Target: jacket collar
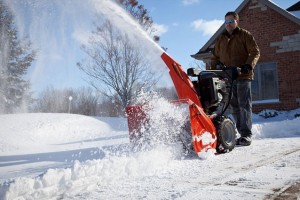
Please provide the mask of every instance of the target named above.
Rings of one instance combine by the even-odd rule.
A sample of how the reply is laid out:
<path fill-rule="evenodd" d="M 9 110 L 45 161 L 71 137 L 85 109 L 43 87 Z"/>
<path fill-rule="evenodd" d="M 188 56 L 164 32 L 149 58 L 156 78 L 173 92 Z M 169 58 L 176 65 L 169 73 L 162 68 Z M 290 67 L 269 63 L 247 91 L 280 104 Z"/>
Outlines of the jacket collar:
<path fill-rule="evenodd" d="M 241 28 L 237 26 L 233 31 L 232 35 L 234 35 L 240 32 L 241 30 Z M 225 31 L 221 34 L 224 35 L 230 38 L 232 36 L 227 32 L 226 28 Z"/>

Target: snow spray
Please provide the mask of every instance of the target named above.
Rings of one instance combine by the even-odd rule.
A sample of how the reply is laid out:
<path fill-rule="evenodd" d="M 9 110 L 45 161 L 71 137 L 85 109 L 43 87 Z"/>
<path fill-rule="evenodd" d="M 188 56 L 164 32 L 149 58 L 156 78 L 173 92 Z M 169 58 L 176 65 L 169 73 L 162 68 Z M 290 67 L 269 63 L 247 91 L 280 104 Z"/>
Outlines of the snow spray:
<path fill-rule="evenodd" d="M 146 117 L 144 120 L 145 121 L 139 131 L 138 135 L 139 135 L 135 142 L 132 143 L 136 146 L 138 150 L 142 149 L 145 150 L 148 148 L 152 148 L 158 145 L 176 145 L 179 149 L 183 149 L 182 138 L 186 124 L 189 123 L 189 107 L 185 104 L 179 104 L 173 103 L 161 97 L 155 92 L 151 92 L 145 93 L 142 91 L 138 96 L 136 102 L 137 105 L 143 105 L 143 111 Z M 187 126 L 190 127 L 190 125 Z"/>
<path fill-rule="evenodd" d="M 81 49 L 81 45 L 86 45 L 92 33 L 96 28 L 94 23 L 98 18 L 107 19 L 117 28 L 131 39 L 140 47 L 144 56 L 149 62 L 151 67 L 162 73 L 168 73 L 167 68 L 160 57 L 163 51 L 149 36 L 131 16 L 119 6 L 111 0 L 88 0 L 84 1 L 80 0 L 54 0 L 50 1 L 46 0 L 3 0 L 13 13 L 15 17 L 15 22 L 20 37 L 27 37 L 32 44 L 32 48 L 37 51 L 37 56 L 34 64 L 29 71 L 28 77 L 31 81 L 34 91 L 41 91 L 49 86 L 54 86 L 54 88 L 69 87 L 78 87 L 87 84 L 82 80 L 82 73 L 75 64 L 84 59 L 86 56 Z M 165 78 L 169 78 L 167 74 Z"/>

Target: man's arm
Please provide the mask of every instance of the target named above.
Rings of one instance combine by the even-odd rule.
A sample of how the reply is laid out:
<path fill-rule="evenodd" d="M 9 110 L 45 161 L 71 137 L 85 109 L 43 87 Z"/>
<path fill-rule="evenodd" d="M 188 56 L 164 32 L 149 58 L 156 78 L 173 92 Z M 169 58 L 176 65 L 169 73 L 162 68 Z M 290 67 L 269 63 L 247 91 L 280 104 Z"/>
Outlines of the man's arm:
<path fill-rule="evenodd" d="M 219 50 L 220 46 L 219 44 L 219 40 L 217 40 L 214 46 L 214 49 L 212 51 L 211 61 L 210 66 L 207 67 L 208 70 L 212 70 L 216 69 L 216 66 L 219 61 Z"/>
<path fill-rule="evenodd" d="M 252 65 L 251 66 L 253 70 L 256 64 L 260 56 L 260 53 L 259 48 L 256 42 L 254 37 L 249 33 L 248 35 L 247 33 L 246 40 L 246 44 L 248 53 L 249 51 L 249 56 L 246 62 L 246 64 Z"/>

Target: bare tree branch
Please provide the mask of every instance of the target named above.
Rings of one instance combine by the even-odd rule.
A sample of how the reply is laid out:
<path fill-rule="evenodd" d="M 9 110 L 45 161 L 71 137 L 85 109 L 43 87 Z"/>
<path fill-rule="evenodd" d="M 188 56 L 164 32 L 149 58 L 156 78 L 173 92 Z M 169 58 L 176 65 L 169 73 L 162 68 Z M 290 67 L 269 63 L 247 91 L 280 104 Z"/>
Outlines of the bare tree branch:
<path fill-rule="evenodd" d="M 149 88 L 155 84 L 158 80 L 158 76 L 152 71 L 147 61 L 143 56 L 140 49 L 132 43 L 127 35 L 122 33 L 112 26 L 112 24 L 108 21 L 105 22 L 97 26 L 97 28 L 93 35 L 89 40 L 89 45 L 82 46 L 82 50 L 87 54 L 87 59 L 77 64 L 80 70 L 82 70 L 87 76 L 87 80 L 91 85 L 111 98 L 115 98 L 114 94 L 117 94 L 117 100 L 123 109 L 130 104 L 135 94 L 143 88 Z"/>

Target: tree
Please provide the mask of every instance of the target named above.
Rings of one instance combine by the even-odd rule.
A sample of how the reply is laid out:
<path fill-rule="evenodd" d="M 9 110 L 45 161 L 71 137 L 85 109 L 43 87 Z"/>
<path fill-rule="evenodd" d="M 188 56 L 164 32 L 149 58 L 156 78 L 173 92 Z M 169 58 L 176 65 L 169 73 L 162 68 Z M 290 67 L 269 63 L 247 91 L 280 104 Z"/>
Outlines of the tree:
<path fill-rule="evenodd" d="M 95 116 L 97 115 L 99 100 L 99 95 L 96 95 L 94 90 L 89 87 L 84 87 L 76 89 L 77 90 L 71 89 L 54 89 L 53 87 L 49 87 L 41 93 L 36 101 L 34 110 L 37 112 L 56 113 L 67 113 L 69 112 L 75 114 L 79 114 L 91 116 Z"/>
<path fill-rule="evenodd" d="M 117 99 L 113 97 L 113 100 L 112 98 L 104 97 L 98 107 L 99 111 L 97 112 L 101 115 L 99 116 L 114 117 L 122 116 L 124 111 L 124 110 L 121 109 L 120 106 L 115 103 L 115 99 Z"/>
<path fill-rule="evenodd" d="M 88 45 L 83 45 L 82 48 L 89 58 L 81 62 L 77 63 L 78 67 L 87 75 L 87 81 L 95 88 L 112 99 L 115 99 L 115 103 L 120 106 L 124 110 L 126 106 L 130 104 L 136 92 L 140 91 L 143 88 L 149 88 L 155 84 L 158 78 L 155 73 L 150 71 L 149 63 L 144 58 L 139 48 L 132 43 L 125 33 L 124 35 L 114 27 L 112 25 L 108 20 L 98 26 L 96 31 L 90 39 Z"/>
<path fill-rule="evenodd" d="M 148 31 L 149 34 L 155 31 L 155 30 L 153 27 L 153 21 L 151 17 L 149 15 L 148 11 L 144 6 L 139 4 L 137 0 L 116 0 L 117 4 L 118 3 L 133 16 L 146 31 Z M 156 37 L 158 37 L 157 35 Z"/>
<path fill-rule="evenodd" d="M 205 70 L 206 68 L 205 63 L 202 61 L 198 61 L 200 60 L 193 59 L 189 64 L 189 68 L 197 68 L 201 70 Z"/>
<path fill-rule="evenodd" d="M 27 73 L 27 71 L 35 57 L 35 52 L 30 49 L 31 44 L 26 39 L 22 40 L 19 40 L 17 30 L 15 26 L 13 16 L 6 6 L 4 4 L 2 0 L 0 0 L 0 113 L 10 113 L 16 111 L 16 109 L 21 107 L 24 101 L 31 101 L 30 85 L 29 81 L 24 80 L 23 76 Z"/>
<path fill-rule="evenodd" d="M 72 104 L 76 104 L 73 106 L 75 107 L 73 112 L 79 114 L 90 116 L 94 116 L 98 115 L 97 110 L 99 99 L 100 98 L 96 95 L 95 94 L 92 88 L 89 88 L 83 87 L 79 89 L 78 89 L 76 93 L 76 97 L 77 97 L 74 103 Z"/>
<path fill-rule="evenodd" d="M 164 98 L 169 100 L 173 100 L 178 99 L 178 96 L 176 91 L 174 87 L 157 87 L 159 88 L 154 88 L 154 91 L 157 92 L 158 95 Z"/>
<path fill-rule="evenodd" d="M 114 0 L 118 3 L 134 17 L 144 29 L 150 35 L 156 31 L 156 30 L 153 25 L 153 21 L 148 11 L 144 6 L 139 4 L 137 0 Z M 156 35 L 153 35 L 153 40 L 158 43 L 160 39 L 160 36 Z M 168 48 L 161 47 L 165 50 Z"/>
<path fill-rule="evenodd" d="M 36 101 L 35 111 L 37 112 L 54 113 L 66 113 L 68 112 L 69 102 L 69 96 L 72 96 L 74 100 L 75 99 L 76 99 L 74 94 L 73 96 L 73 91 L 71 90 L 57 90 L 52 87 L 47 87 L 47 89 L 43 91 L 40 95 L 40 96 Z"/>

